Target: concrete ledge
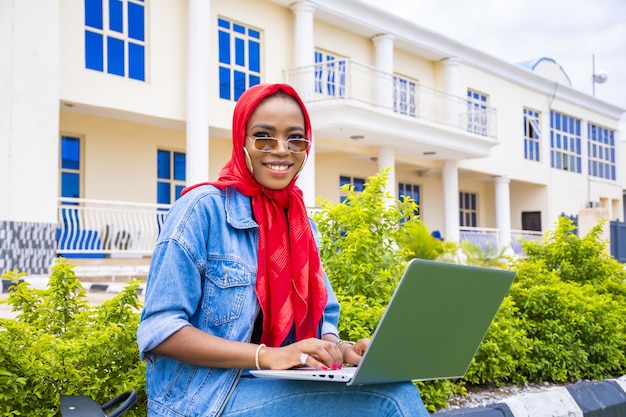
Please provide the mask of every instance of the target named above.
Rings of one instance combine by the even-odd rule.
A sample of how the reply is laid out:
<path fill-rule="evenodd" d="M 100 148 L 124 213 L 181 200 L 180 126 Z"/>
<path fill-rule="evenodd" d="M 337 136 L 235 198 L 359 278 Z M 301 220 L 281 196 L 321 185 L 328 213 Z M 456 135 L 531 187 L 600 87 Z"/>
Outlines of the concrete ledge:
<path fill-rule="evenodd" d="M 506 398 L 503 402 L 489 405 L 485 407 L 466 408 L 454 410 L 448 410 L 432 413 L 432 417 L 588 417 L 621 417 L 626 416 L 626 375 L 620 378 L 601 381 L 587 381 L 573 384 L 566 387 L 557 387 L 540 392 L 521 394 Z"/>

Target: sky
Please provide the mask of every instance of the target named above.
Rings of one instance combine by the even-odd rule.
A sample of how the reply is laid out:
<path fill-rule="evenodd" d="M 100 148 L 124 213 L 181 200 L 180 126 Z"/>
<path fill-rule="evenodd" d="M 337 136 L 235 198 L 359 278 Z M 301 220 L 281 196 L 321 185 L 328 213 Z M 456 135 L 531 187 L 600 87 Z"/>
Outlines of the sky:
<path fill-rule="evenodd" d="M 560 64 L 571 80 L 573 88 L 589 94 L 593 91 L 592 77 L 594 56 L 596 73 L 604 72 L 609 77 L 604 84 L 594 84 L 596 97 L 626 110 L 626 0 L 360 0 L 384 9 L 390 13 L 399 15 L 412 22 L 460 42 L 470 47 L 512 63 L 517 63 L 544 57 L 551 58 Z M 622 118 L 622 139 L 626 139 L 626 114 Z"/>

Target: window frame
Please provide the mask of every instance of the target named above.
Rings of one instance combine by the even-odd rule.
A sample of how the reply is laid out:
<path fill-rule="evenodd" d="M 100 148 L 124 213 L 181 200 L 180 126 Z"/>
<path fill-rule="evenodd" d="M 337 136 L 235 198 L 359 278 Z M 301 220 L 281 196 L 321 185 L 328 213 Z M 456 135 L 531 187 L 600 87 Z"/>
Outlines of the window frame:
<path fill-rule="evenodd" d="M 79 198 L 83 195 L 84 189 L 83 181 L 84 177 L 84 138 L 79 135 L 61 133 L 59 140 L 59 178 L 58 195 L 62 198 Z M 78 160 L 78 168 L 72 168 L 64 167 L 64 156 L 65 152 L 64 147 L 64 141 L 66 138 L 75 140 L 78 144 L 78 150 L 77 154 Z M 77 195 L 64 195 L 64 174 L 77 175 L 78 178 L 77 183 Z"/>
<path fill-rule="evenodd" d="M 186 185 L 186 153 L 182 151 L 163 147 L 158 147 L 156 155 L 156 204 L 171 204 L 179 198 L 182 190 Z M 161 161 L 160 156 L 164 153 L 168 153 L 168 174 L 166 178 L 161 176 Z M 167 186 L 168 190 L 168 200 L 167 202 L 161 199 L 162 193 L 161 186 Z M 177 169 L 176 155 L 184 157 L 182 168 Z M 182 180 L 177 174 L 177 172 L 182 172 Z"/>
<path fill-rule="evenodd" d="M 597 178 L 601 178 L 613 181 L 616 181 L 616 154 L 615 131 L 604 127 L 594 123 L 587 123 L 587 139 L 588 175 Z"/>
<path fill-rule="evenodd" d="M 541 161 L 541 114 L 539 111 L 524 107 L 523 111 L 524 121 L 524 159 L 539 162 Z"/>
<path fill-rule="evenodd" d="M 315 69 L 314 72 L 315 94 L 327 97 L 340 98 L 346 97 L 347 87 L 347 79 L 348 61 L 347 57 L 342 56 L 316 48 L 314 54 Z"/>
<path fill-rule="evenodd" d="M 476 193 L 461 191 L 459 191 L 459 227 L 478 227 L 478 194 Z"/>
<path fill-rule="evenodd" d="M 550 166 L 553 168 L 579 174 L 582 172 L 582 145 L 581 120 L 563 113 L 555 111 L 550 111 Z"/>
<path fill-rule="evenodd" d="M 466 101 L 467 105 L 467 131 L 482 136 L 488 136 L 488 116 L 487 112 L 489 107 L 489 96 L 486 94 L 474 89 L 468 88 L 467 91 L 467 97 Z"/>

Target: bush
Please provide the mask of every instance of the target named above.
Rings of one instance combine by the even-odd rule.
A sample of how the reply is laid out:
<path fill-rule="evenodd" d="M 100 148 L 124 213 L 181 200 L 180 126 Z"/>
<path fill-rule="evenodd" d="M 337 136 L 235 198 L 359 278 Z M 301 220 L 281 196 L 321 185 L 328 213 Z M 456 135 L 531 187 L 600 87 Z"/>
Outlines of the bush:
<path fill-rule="evenodd" d="M 147 412 L 145 401 L 145 364 L 140 361 L 136 340 L 136 333 L 139 320 L 140 301 L 137 295 L 139 281 L 131 280 L 119 294 L 98 306 L 89 306 L 85 291 L 66 259 L 60 258 L 55 263 L 47 288 L 42 290 L 32 288 L 28 282 L 17 283 L 22 274 L 10 270 L 3 277 L 15 281 L 8 299 L 2 302 L 8 303 L 17 314 L 16 319 L 0 319 L 0 387 L 0 416 L 60 416 L 60 395 L 84 395 L 101 404 L 130 389 L 137 391 L 139 399 L 136 407 L 128 412 L 129 416 L 145 416 Z"/>
<path fill-rule="evenodd" d="M 417 216 L 417 204 L 409 198 L 388 205 L 391 198 L 385 192 L 388 168 L 368 179 L 363 191 L 357 194 L 349 185 L 342 187 L 348 196 L 343 203 L 334 204 L 327 201 L 321 203 L 322 210 L 314 216 L 320 232 L 320 248 L 322 261 L 341 306 L 341 313 L 339 326 L 341 338 L 353 340 L 371 336 L 384 311 L 409 258 L 413 257 L 411 248 L 419 249 L 419 237 L 425 229 Z M 445 405 L 449 395 L 463 391 L 463 386 L 453 381 L 441 380 L 416 383 L 420 389 L 423 401 L 429 412 Z M 436 240 L 428 232 L 429 241 Z M 408 324 L 412 318 L 407 318 Z"/>

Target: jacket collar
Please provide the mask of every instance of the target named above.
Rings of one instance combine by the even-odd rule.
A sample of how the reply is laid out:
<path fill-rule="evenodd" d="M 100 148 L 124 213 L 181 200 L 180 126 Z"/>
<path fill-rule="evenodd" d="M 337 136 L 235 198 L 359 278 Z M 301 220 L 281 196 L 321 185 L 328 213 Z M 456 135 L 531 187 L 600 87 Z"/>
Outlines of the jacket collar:
<path fill-rule="evenodd" d="M 259 227 L 253 217 L 250 197 L 243 195 L 234 187 L 226 187 L 223 191 L 225 195 L 225 199 L 226 221 L 233 227 L 239 229 L 256 228 Z"/>

